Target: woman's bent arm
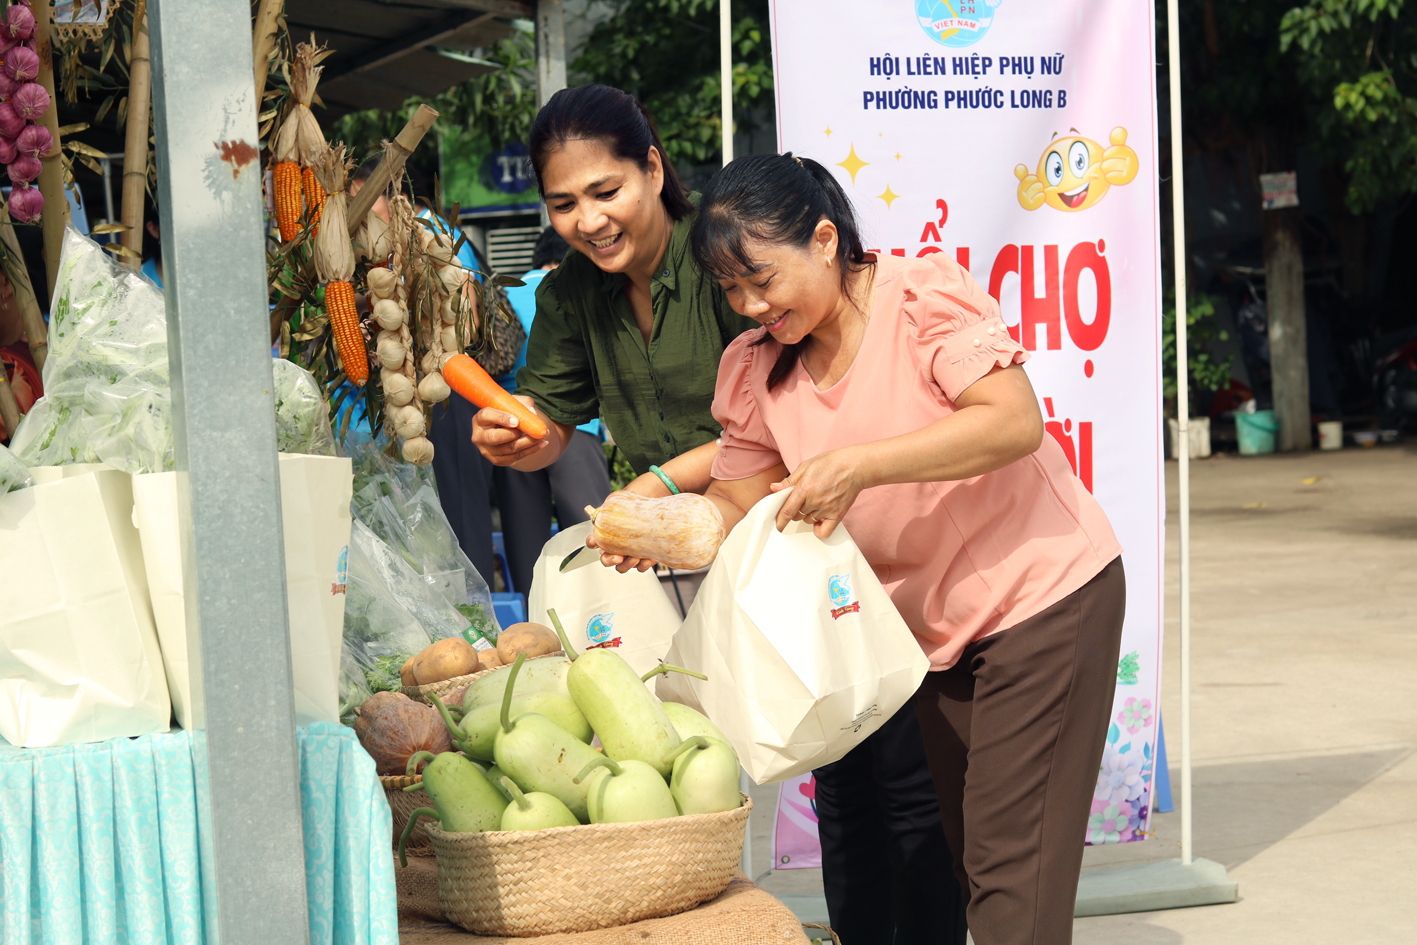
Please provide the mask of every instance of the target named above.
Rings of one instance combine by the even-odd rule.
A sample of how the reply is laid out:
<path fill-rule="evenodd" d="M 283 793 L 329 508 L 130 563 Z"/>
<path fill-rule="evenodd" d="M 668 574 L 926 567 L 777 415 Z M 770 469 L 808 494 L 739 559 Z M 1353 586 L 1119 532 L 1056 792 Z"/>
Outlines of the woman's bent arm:
<path fill-rule="evenodd" d="M 794 488 L 778 517 L 779 529 L 792 520 L 814 521 L 821 536 L 829 536 L 864 488 L 896 483 L 964 480 L 997 470 L 1037 451 L 1045 431 L 1037 401 L 1026 373 L 1016 365 L 995 369 L 961 393 L 955 413 L 910 433 L 823 453 L 802 463 L 789 477 L 773 485 L 773 490 Z"/>

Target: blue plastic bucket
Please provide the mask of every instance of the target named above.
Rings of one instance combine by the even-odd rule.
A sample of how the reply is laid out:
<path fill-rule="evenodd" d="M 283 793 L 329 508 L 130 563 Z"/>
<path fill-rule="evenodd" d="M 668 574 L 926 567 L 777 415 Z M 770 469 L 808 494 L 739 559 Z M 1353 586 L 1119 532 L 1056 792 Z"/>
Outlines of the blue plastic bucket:
<path fill-rule="evenodd" d="M 1235 413 L 1239 452 L 1243 455 L 1269 454 L 1275 452 L 1275 435 L 1280 427 L 1273 410 L 1260 410 L 1253 413 Z"/>

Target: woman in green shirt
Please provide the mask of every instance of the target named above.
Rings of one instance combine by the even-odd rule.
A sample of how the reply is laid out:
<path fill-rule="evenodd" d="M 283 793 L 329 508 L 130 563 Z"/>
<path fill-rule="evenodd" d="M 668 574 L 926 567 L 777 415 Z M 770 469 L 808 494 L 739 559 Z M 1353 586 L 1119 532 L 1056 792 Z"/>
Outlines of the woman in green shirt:
<path fill-rule="evenodd" d="M 577 425 L 601 416 L 638 476 L 627 489 L 650 496 L 669 495 L 668 479 L 683 491 L 704 492 L 721 430 L 710 413 L 721 355 L 729 342 L 758 322 L 735 314 L 714 278 L 700 271 L 689 252 L 688 233 L 696 212 L 647 116 L 632 96 L 600 85 L 558 91 L 540 111 L 530 132 L 530 153 L 551 224 L 573 249 L 536 289 L 536 313 L 515 395 L 548 421 L 548 437 L 529 438 L 507 412 L 484 408 L 473 417 L 473 442 L 492 463 L 527 471 L 543 468 L 558 459 Z M 874 772 L 860 791 L 818 790 L 825 893 L 845 945 L 953 945 L 964 942 L 961 902 L 914 711 L 909 705 L 873 737 L 876 750 L 849 755 Z M 653 564 L 606 555 L 601 559 L 622 571 Z"/>
<path fill-rule="evenodd" d="M 657 465 L 682 491 L 704 491 L 720 430 L 710 412 L 719 359 L 728 342 L 755 323 L 734 313 L 714 280 L 701 273 L 688 252 L 688 232 L 695 209 L 646 114 L 631 95 L 602 85 L 558 91 L 539 112 L 530 135 L 531 155 L 551 224 L 574 250 L 537 288 L 537 308 L 516 395 L 548 421 L 549 436 L 536 440 L 519 431 L 511 414 L 486 408 L 473 417 L 473 442 L 492 463 L 527 471 L 543 468 L 558 459 L 576 426 L 600 416 L 639 477 L 628 488 L 651 496 L 669 495 L 667 484 L 649 468 Z"/>

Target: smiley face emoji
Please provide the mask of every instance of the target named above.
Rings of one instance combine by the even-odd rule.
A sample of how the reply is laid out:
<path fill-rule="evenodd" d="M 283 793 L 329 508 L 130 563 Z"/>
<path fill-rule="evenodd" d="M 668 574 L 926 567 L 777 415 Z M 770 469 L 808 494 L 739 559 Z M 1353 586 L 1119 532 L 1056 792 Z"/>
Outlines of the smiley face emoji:
<path fill-rule="evenodd" d="M 1026 210 L 1035 210 L 1045 204 L 1066 212 L 1078 212 L 1097 205 L 1112 187 L 1130 183 L 1138 173 L 1139 161 L 1135 151 L 1126 145 L 1127 130 L 1118 126 L 1109 134 L 1110 146 L 1105 149 L 1097 142 L 1077 134 L 1054 140 L 1044 151 L 1035 174 L 1024 165 L 1017 165 L 1014 172 L 1019 181 L 1017 194 L 1020 205 Z"/>

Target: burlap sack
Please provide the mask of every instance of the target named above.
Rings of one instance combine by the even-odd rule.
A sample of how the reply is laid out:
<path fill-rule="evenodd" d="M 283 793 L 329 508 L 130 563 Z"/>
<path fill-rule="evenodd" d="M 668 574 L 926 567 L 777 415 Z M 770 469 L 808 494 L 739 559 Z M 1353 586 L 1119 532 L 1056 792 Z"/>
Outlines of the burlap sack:
<path fill-rule="evenodd" d="M 408 868 L 396 868 L 398 896 L 400 945 L 622 945 L 806 945 L 809 941 L 791 910 L 743 876 L 736 877 L 722 894 L 693 910 L 668 917 L 640 921 L 620 927 L 587 932 L 518 938 L 476 936 L 443 921 L 438 905 L 436 861 L 426 858 L 410 858 Z"/>

